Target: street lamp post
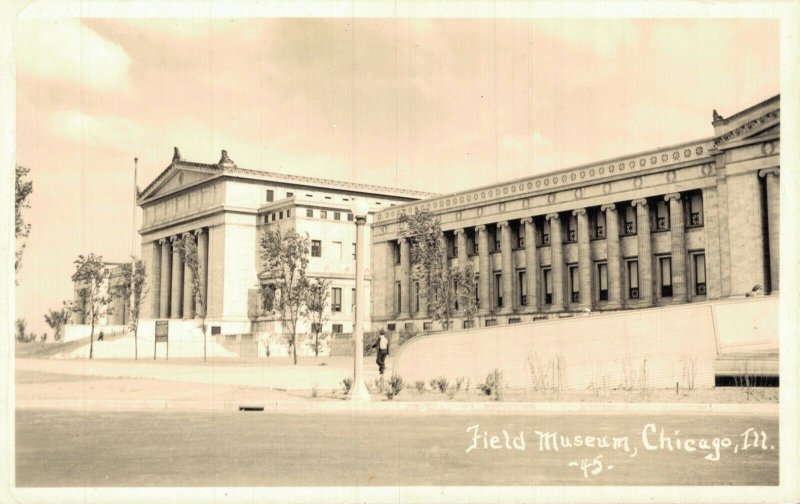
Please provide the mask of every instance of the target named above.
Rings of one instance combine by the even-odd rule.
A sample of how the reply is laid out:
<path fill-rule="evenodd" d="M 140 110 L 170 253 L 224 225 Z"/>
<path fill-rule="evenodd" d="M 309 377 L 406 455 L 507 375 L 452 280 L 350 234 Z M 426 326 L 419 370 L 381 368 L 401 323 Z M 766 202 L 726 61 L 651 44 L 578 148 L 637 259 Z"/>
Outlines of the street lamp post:
<path fill-rule="evenodd" d="M 363 346 L 363 331 L 364 309 L 366 305 L 364 289 L 364 230 L 369 209 L 367 201 L 361 199 L 356 199 L 352 207 L 356 229 L 356 242 L 355 303 L 354 338 L 354 373 L 353 382 L 349 394 L 349 399 L 355 401 L 369 401 L 370 397 L 364 379 Z"/>

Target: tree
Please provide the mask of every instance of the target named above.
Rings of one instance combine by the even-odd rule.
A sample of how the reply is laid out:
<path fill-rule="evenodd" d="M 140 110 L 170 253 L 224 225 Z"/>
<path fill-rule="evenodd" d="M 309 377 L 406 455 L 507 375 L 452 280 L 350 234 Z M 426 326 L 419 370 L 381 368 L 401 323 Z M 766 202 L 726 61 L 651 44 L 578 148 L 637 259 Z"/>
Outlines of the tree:
<path fill-rule="evenodd" d="M 82 301 L 81 311 L 88 306 L 88 315 L 91 326 L 90 339 L 90 351 L 89 358 L 93 359 L 93 343 L 95 326 L 103 312 L 110 313 L 111 308 L 108 306 L 112 298 L 105 285 L 109 280 L 109 273 L 101 257 L 91 253 L 87 256 L 81 255 L 74 261 L 76 270 L 72 277 L 72 281 L 78 285 L 78 294 Z"/>
<path fill-rule="evenodd" d="M 197 244 L 193 234 L 189 233 L 177 242 L 179 248 L 179 252 L 191 273 L 191 279 L 192 297 L 194 300 L 194 306 L 195 314 L 200 320 L 200 328 L 203 334 L 204 342 L 204 363 L 207 358 L 207 350 L 206 303 L 204 297 L 200 275 L 200 267 L 198 255 Z"/>
<path fill-rule="evenodd" d="M 26 342 L 28 337 L 26 333 L 27 326 L 27 322 L 23 319 L 16 319 L 15 323 L 16 333 L 16 340 L 20 342 Z"/>
<path fill-rule="evenodd" d="M 276 292 L 273 311 L 280 319 L 284 326 L 289 326 L 291 333 L 284 332 L 293 350 L 294 365 L 297 363 L 297 322 L 299 318 L 304 317 L 307 311 L 306 301 L 309 282 L 306 276 L 306 269 L 309 261 L 310 241 L 308 237 L 299 234 L 294 229 L 290 229 L 283 234 L 280 229 L 265 229 L 262 233 L 260 240 L 260 255 L 263 267 L 262 274 L 266 278 L 269 285 L 273 286 Z"/>
<path fill-rule="evenodd" d="M 25 222 L 22 215 L 22 209 L 31 207 L 28 199 L 33 190 L 33 182 L 24 179 L 29 173 L 29 169 L 16 164 L 15 201 L 15 236 L 16 240 L 15 261 L 15 273 L 18 273 L 21 268 L 22 253 L 25 247 L 25 243 L 24 239 L 28 237 L 30 233 L 31 225 Z"/>
<path fill-rule="evenodd" d="M 419 211 L 413 214 L 403 213 L 400 219 L 403 234 L 411 243 L 412 280 L 416 283 L 420 297 L 428 302 L 432 320 L 441 322 L 447 331 L 452 327 L 451 321 L 458 311 L 455 307 L 470 309 L 465 315 L 471 319 L 475 315 L 474 298 L 469 302 L 475 283 L 475 275 L 470 264 L 463 267 L 449 267 L 446 252 L 446 246 L 439 222 L 430 211 Z"/>
<path fill-rule="evenodd" d="M 130 330 L 134 333 L 135 353 L 135 359 L 138 359 L 138 325 L 141 308 L 142 299 L 145 293 L 146 271 L 144 263 L 134 257 L 131 257 L 131 262 L 123 264 L 120 269 L 121 282 L 113 288 L 113 296 L 122 298 L 124 305 L 124 309 L 127 309 L 130 315 L 129 326 Z"/>
<path fill-rule="evenodd" d="M 44 320 L 54 332 L 54 340 L 57 341 L 61 340 L 63 333 L 63 329 L 70 319 L 72 309 L 68 303 L 64 301 L 60 309 L 50 309 L 47 314 L 44 315 Z"/>
<path fill-rule="evenodd" d="M 477 275 L 472 264 L 468 262 L 462 267 L 457 266 L 452 269 L 451 275 L 455 286 L 456 294 L 457 306 L 461 312 L 465 325 L 469 324 L 473 321 L 478 309 L 475 297 L 475 291 L 477 283 Z"/>
<path fill-rule="evenodd" d="M 314 338 L 311 345 L 315 352 L 315 356 L 319 356 L 319 351 L 324 340 L 320 335 L 323 323 L 327 320 L 326 306 L 329 294 L 330 281 L 320 278 L 310 282 L 307 291 L 307 295 L 306 304 Z"/>

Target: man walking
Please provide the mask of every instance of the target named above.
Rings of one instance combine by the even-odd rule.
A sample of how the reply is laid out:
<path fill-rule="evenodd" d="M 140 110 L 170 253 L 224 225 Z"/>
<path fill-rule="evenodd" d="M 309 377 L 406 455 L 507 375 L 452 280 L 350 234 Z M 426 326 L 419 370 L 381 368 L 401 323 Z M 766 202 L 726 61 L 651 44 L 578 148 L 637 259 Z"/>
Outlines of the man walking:
<path fill-rule="evenodd" d="M 376 362 L 378 366 L 380 375 L 383 375 L 385 368 L 385 358 L 388 353 L 388 349 L 389 339 L 385 336 L 385 332 L 382 328 L 379 332 L 379 336 L 373 345 L 373 348 L 377 348 L 377 355 Z"/>

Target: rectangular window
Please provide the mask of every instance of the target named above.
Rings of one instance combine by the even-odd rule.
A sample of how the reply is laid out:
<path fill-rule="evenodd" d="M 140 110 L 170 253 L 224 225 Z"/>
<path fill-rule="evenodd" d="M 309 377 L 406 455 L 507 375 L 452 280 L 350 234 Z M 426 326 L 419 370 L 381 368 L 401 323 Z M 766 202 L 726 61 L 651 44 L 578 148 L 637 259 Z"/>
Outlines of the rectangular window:
<path fill-rule="evenodd" d="M 474 328 L 475 324 L 475 321 L 473 320 L 468 320 L 470 321 L 464 320 L 462 323 L 462 325 L 463 329 L 467 329 Z"/>
<path fill-rule="evenodd" d="M 527 290 L 526 271 L 522 270 L 518 272 L 518 291 L 520 294 L 519 300 L 520 306 L 527 306 Z"/>
<path fill-rule="evenodd" d="M 323 219 L 327 219 L 327 211 L 325 210 L 321 210 L 320 213 L 320 218 Z"/>
<path fill-rule="evenodd" d="M 546 268 L 542 270 L 543 281 L 544 303 L 547 304 L 552 304 L 552 286 L 551 269 Z"/>
<path fill-rule="evenodd" d="M 355 288 L 352 288 L 351 291 L 351 311 L 353 311 L 355 310 L 356 302 L 356 292 Z"/>
<path fill-rule="evenodd" d="M 283 219 L 283 211 L 281 211 L 280 210 L 278 219 L 281 220 Z"/>
<path fill-rule="evenodd" d="M 387 330 L 390 332 L 394 332 L 396 329 L 396 324 L 394 323 L 389 323 L 391 324 L 387 324 Z"/>
<path fill-rule="evenodd" d="M 432 331 L 432 322 L 424 322 L 423 325 L 423 330 L 426 331 Z"/>
<path fill-rule="evenodd" d="M 599 301 L 608 301 L 608 280 L 607 263 L 599 263 L 597 266 L 598 283 L 599 291 Z"/>
<path fill-rule="evenodd" d="M 341 213 L 339 212 L 334 212 L 334 214 L 333 219 L 339 221 L 341 217 Z"/>
<path fill-rule="evenodd" d="M 517 244 L 518 248 L 524 248 L 525 246 L 525 240 L 524 233 L 519 233 L 517 239 Z"/>
<path fill-rule="evenodd" d="M 272 190 L 266 190 L 266 201 L 268 202 L 272 202 L 274 199 L 274 191 Z"/>
<path fill-rule="evenodd" d="M 478 255 L 479 253 L 479 244 L 477 240 L 475 239 L 473 239 L 472 248 L 472 254 L 474 255 Z"/>
<path fill-rule="evenodd" d="M 276 215 L 277 214 L 273 213 L 271 214 L 270 215 L 270 219 L 273 223 L 276 219 Z"/>
<path fill-rule="evenodd" d="M 337 334 L 342 334 L 343 332 L 343 325 L 341 324 L 332 324 L 332 333 Z"/>
<path fill-rule="evenodd" d="M 331 308 L 332 312 L 342 312 L 342 288 L 333 287 L 332 290 L 332 297 Z"/>
<path fill-rule="evenodd" d="M 412 330 L 414 327 L 414 323 L 412 322 L 408 322 L 404 323 L 404 328 L 407 330 Z"/>
<path fill-rule="evenodd" d="M 418 313 L 420 309 L 419 285 L 419 284 L 415 282 L 414 285 L 414 313 Z"/>
<path fill-rule="evenodd" d="M 475 305 L 479 307 L 480 305 L 480 288 L 479 290 L 480 281 L 479 274 L 475 274 L 475 283 L 473 289 L 474 289 L 475 301 Z"/>
<path fill-rule="evenodd" d="M 501 250 L 501 244 L 500 233 L 501 235 L 499 228 L 495 228 L 493 234 L 494 252 L 500 252 Z"/>
<path fill-rule="evenodd" d="M 669 202 L 665 201 L 658 201 L 655 207 L 655 224 L 654 229 L 657 231 L 662 231 L 670 229 L 669 210 Z"/>
<path fill-rule="evenodd" d="M 347 216 L 347 221 L 352 222 L 353 222 L 354 218 L 354 215 L 352 213 L 348 213 Z"/>
<path fill-rule="evenodd" d="M 332 257 L 334 260 L 341 261 L 342 259 L 342 242 L 339 242 L 336 241 L 332 242 Z"/>
<path fill-rule="evenodd" d="M 671 257 L 660 257 L 659 260 L 660 273 L 661 293 L 661 297 L 672 297 L 672 280 L 671 261 Z"/>
<path fill-rule="evenodd" d="M 398 243 L 393 245 L 393 253 L 394 263 L 395 265 L 399 265 L 401 261 L 401 259 L 400 244 Z"/>
<path fill-rule="evenodd" d="M 569 275 L 570 279 L 571 295 L 571 300 L 574 304 L 580 302 L 580 285 L 579 270 L 578 266 L 573 265 L 568 267 Z"/>
<path fill-rule="evenodd" d="M 605 212 L 599 211 L 595 214 L 594 225 L 594 237 L 597 239 L 601 239 L 605 238 L 605 225 L 606 223 Z"/>
<path fill-rule="evenodd" d="M 500 308 L 503 307 L 502 282 L 502 273 L 495 273 L 495 281 L 494 283 L 495 291 L 496 307 Z"/>
<path fill-rule="evenodd" d="M 289 218 L 291 217 L 291 209 L 287 209 L 286 212 L 286 217 Z"/>
<path fill-rule="evenodd" d="M 307 210 L 306 208 L 306 216 L 310 218 L 313 218 L 313 209 L 308 208 Z"/>
<path fill-rule="evenodd" d="M 551 223 L 549 220 L 545 219 L 540 232 L 541 239 L 540 242 L 542 246 L 550 246 L 550 237 Z"/>
<path fill-rule="evenodd" d="M 567 222 L 567 226 L 566 241 L 568 243 L 573 243 L 577 242 L 577 217 L 571 214 Z"/>
<path fill-rule="evenodd" d="M 485 322 L 485 327 L 497 326 L 497 320 L 495 319 L 486 319 Z"/>
<path fill-rule="evenodd" d="M 624 222 L 623 225 L 623 235 L 635 235 L 637 231 L 636 226 L 636 214 L 635 209 L 632 205 L 627 205 L 623 213 Z"/>
<path fill-rule="evenodd" d="M 211 326 L 211 334 L 214 335 L 220 335 L 221 333 L 221 326 Z"/>
<path fill-rule="evenodd" d="M 354 261 L 357 257 L 357 248 L 356 243 L 352 243 L 352 251 L 353 249 L 352 257 Z"/>
<path fill-rule="evenodd" d="M 321 241 L 319 240 L 312 240 L 311 245 L 311 256 L 314 257 L 321 257 Z"/>
<path fill-rule="evenodd" d="M 632 261 L 628 261 L 628 274 L 629 296 L 630 299 L 639 299 L 639 287 L 638 282 L 639 278 L 638 273 L 638 260 L 634 260 Z"/>
<path fill-rule="evenodd" d="M 687 202 L 688 207 L 687 211 L 688 217 L 688 226 L 690 227 L 703 225 L 703 202 L 701 193 L 694 193 L 689 196 Z"/>
<path fill-rule="evenodd" d="M 510 317 L 508 320 L 508 324 L 516 324 L 521 322 L 521 318 L 519 317 Z"/>
<path fill-rule="evenodd" d="M 397 281 L 395 283 L 395 300 L 396 298 L 395 312 L 400 312 L 402 305 L 402 291 L 401 282 Z"/>
<path fill-rule="evenodd" d="M 293 196 L 293 192 L 287 192 L 286 195 L 287 199 L 289 197 L 292 197 Z"/>
<path fill-rule="evenodd" d="M 694 266 L 695 288 L 696 295 L 706 295 L 706 281 L 705 258 L 704 254 L 694 254 Z"/>

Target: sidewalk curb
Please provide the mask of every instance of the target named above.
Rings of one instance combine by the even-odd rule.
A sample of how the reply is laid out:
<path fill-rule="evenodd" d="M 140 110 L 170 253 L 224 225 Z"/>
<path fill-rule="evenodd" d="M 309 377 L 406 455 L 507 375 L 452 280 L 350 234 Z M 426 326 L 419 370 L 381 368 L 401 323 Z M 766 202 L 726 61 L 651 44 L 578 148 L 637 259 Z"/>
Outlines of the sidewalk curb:
<path fill-rule="evenodd" d="M 780 404 L 770 403 L 752 404 L 730 403 L 501 403 L 479 402 L 375 402 L 355 403 L 347 401 L 302 400 L 294 401 L 200 401 L 152 400 L 16 400 L 16 410 L 47 409 L 90 411 L 121 411 L 220 412 L 238 412 L 241 407 L 263 407 L 263 413 L 291 414 L 312 413 L 343 414 L 353 413 L 458 415 L 471 414 L 510 414 L 523 415 L 577 413 L 594 414 L 669 414 L 756 415 L 778 416 Z"/>

